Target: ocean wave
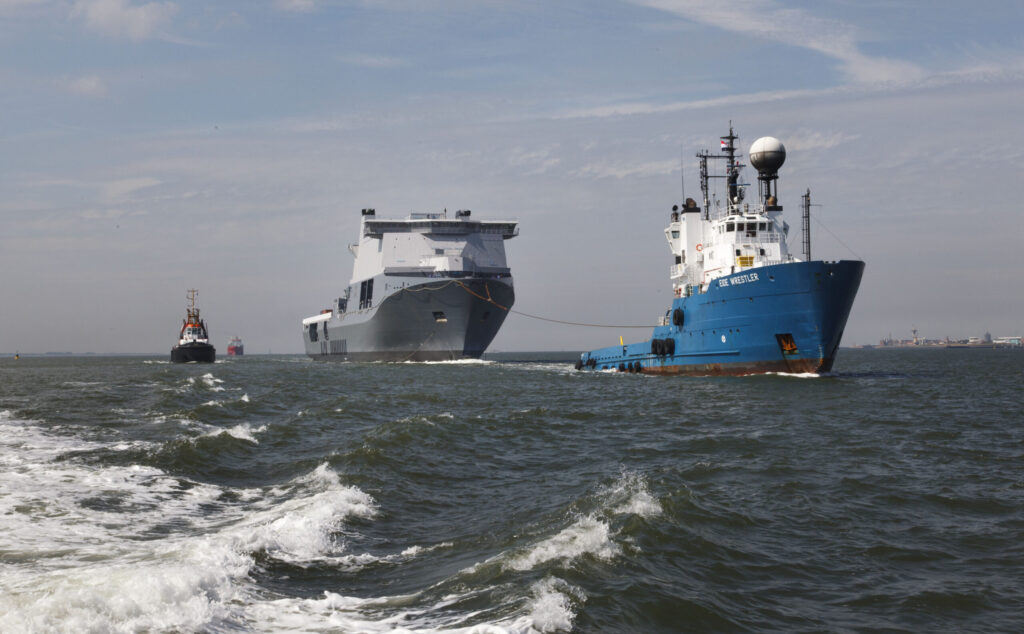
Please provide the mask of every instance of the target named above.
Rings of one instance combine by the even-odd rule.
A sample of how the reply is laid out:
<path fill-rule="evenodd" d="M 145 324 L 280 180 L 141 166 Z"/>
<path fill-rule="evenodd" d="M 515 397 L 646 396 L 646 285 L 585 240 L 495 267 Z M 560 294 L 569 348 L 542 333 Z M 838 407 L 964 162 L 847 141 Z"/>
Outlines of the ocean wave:
<path fill-rule="evenodd" d="M 480 359 L 452 359 L 450 360 L 424 361 L 408 361 L 398 362 L 403 364 L 424 365 L 495 365 L 495 361 Z"/>
<path fill-rule="evenodd" d="M 279 488 L 235 492 L 242 503 L 223 502 L 224 489 L 175 478 L 153 467 L 135 466 L 100 467 L 55 461 L 72 440 L 49 437 L 3 413 L 0 420 L 7 442 L 19 444 L 21 465 L 0 475 L 0 516 L 5 530 L 0 533 L 0 549 L 8 553 L 9 565 L 0 586 L 0 631 L 50 630 L 57 631 L 193 631 L 250 627 L 245 607 L 261 602 L 249 578 L 258 553 L 299 564 L 344 555 L 344 544 L 333 537 L 350 517 L 373 517 L 377 511 L 371 496 L 346 484 L 325 464 Z M 159 540 L 144 539 L 155 528 L 162 532 Z M 12 451 L 0 455 L 9 461 Z"/>
<path fill-rule="evenodd" d="M 576 614 L 575 605 L 585 603 L 587 596 L 583 590 L 556 577 L 548 577 L 536 583 L 530 588 L 533 596 L 527 604 L 528 614 L 518 618 L 506 626 L 508 632 L 546 632 L 571 631 Z"/>
<path fill-rule="evenodd" d="M 467 601 L 472 601 L 482 592 L 478 589 L 467 589 L 435 599 L 427 605 L 420 605 L 425 598 L 424 593 L 368 598 L 346 596 L 326 590 L 320 598 L 278 599 L 254 604 L 248 608 L 248 620 L 259 623 L 261 629 L 273 631 L 321 631 L 358 632 L 362 634 L 392 633 L 411 634 L 535 634 L 571 630 L 578 606 L 586 601 L 586 594 L 580 589 L 556 577 L 547 577 L 533 584 L 528 598 L 507 597 L 513 615 L 467 626 L 466 620 L 478 620 L 476 611 L 461 615 L 451 611 L 451 606 Z"/>
<path fill-rule="evenodd" d="M 214 428 L 203 434 L 202 437 L 214 437 L 222 435 L 227 435 L 237 439 L 249 441 L 255 444 L 260 444 L 255 434 L 266 431 L 268 425 L 262 425 L 258 427 L 254 427 L 247 423 L 241 423 L 230 428 Z"/>
<path fill-rule="evenodd" d="M 630 514 L 648 518 L 661 514 L 662 508 L 657 499 L 650 493 L 646 478 L 641 474 L 635 472 L 623 471 L 618 479 L 611 485 L 602 489 L 598 495 L 603 498 L 614 514 Z"/>
<path fill-rule="evenodd" d="M 830 372 L 824 373 L 803 372 L 805 373 L 774 372 L 764 372 L 760 373 L 755 373 L 740 375 L 746 377 L 771 376 L 776 376 L 792 378 L 810 379 L 827 378 L 833 378 L 838 375 Z"/>
<path fill-rule="evenodd" d="M 534 545 L 525 551 L 509 558 L 504 564 L 506 568 L 518 571 L 532 570 L 541 564 L 554 560 L 570 561 L 584 555 L 591 555 L 601 559 L 610 559 L 619 554 L 622 549 L 613 541 L 610 527 L 607 523 L 593 516 L 582 517 L 557 534 Z"/>

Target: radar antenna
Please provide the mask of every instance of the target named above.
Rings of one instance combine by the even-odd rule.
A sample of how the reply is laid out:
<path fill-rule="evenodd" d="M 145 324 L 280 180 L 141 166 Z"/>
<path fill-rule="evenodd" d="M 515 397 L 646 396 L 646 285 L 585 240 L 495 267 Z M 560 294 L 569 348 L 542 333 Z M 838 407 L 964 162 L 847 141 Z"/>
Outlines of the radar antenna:
<path fill-rule="evenodd" d="M 778 171 L 785 161 L 786 153 L 784 145 L 777 139 L 773 137 L 761 137 L 752 144 L 750 150 L 750 160 L 753 167 L 758 170 L 759 194 L 761 201 L 768 210 L 775 208 L 781 209 L 777 203 L 778 198 L 777 187 Z"/>

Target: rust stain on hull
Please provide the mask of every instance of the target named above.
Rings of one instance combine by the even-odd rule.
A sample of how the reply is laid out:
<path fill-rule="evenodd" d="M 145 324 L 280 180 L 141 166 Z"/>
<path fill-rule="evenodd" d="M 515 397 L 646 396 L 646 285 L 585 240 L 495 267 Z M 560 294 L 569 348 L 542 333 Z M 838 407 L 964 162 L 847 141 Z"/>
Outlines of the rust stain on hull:
<path fill-rule="evenodd" d="M 722 364 L 662 365 L 642 366 L 640 373 L 659 375 L 707 376 L 737 376 L 779 372 L 784 373 L 801 374 L 812 373 L 819 374 L 829 372 L 833 364 L 833 358 L 816 358 L 812 359 L 785 359 L 747 363 Z"/>

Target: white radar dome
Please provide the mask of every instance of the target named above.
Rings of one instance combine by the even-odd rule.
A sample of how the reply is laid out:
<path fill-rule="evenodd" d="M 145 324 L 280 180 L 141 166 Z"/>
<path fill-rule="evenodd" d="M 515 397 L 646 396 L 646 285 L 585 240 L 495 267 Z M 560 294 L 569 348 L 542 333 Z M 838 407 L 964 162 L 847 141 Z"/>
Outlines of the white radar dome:
<path fill-rule="evenodd" d="M 762 137 L 754 141 L 751 146 L 749 153 L 751 165 L 761 173 L 775 173 L 783 165 L 786 155 L 785 147 L 779 140 L 773 137 Z"/>

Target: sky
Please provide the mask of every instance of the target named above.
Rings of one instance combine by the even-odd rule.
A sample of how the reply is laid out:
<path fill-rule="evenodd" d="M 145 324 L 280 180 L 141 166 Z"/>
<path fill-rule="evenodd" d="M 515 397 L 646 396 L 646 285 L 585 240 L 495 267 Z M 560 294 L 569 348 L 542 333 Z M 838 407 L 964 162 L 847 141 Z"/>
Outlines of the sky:
<path fill-rule="evenodd" d="M 777 136 L 789 151 L 778 181 L 794 254 L 800 252 L 800 193 L 812 191 L 812 249 L 815 259 L 863 259 L 867 267 L 842 343 L 871 344 L 888 335 L 965 338 L 971 334 L 1018 335 L 1024 331 L 1024 221 L 1020 207 L 1024 170 L 1024 4 L 1018 0 L 955 2 L 896 0 L 248 0 L 242 1 L 0 0 L 0 352 L 166 353 L 175 342 L 190 287 L 199 289 L 198 301 L 219 350 L 238 334 L 250 353 L 301 353 L 301 320 L 327 306 L 349 282 L 361 208 L 374 207 L 380 217 L 471 208 L 474 218 L 519 221 L 520 235 L 505 243 L 517 290 L 514 310 L 558 320 L 625 326 L 653 324 L 671 303 L 670 255 L 663 232 L 673 204 L 699 193 L 696 152 L 716 146 L 732 122 L 744 150 L 759 136 Z M 644 330 L 572 327 L 510 314 L 490 350 L 582 350 L 650 337 Z"/>

